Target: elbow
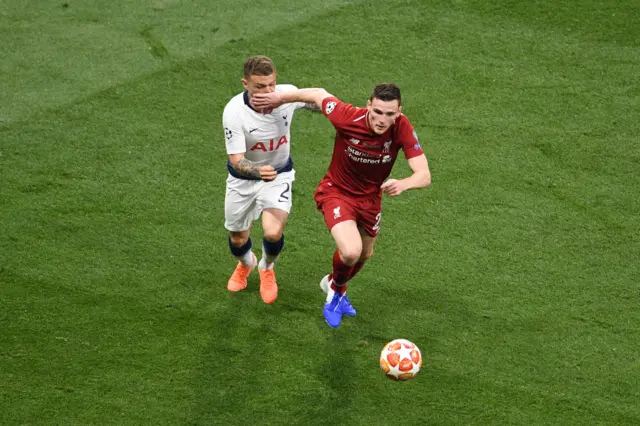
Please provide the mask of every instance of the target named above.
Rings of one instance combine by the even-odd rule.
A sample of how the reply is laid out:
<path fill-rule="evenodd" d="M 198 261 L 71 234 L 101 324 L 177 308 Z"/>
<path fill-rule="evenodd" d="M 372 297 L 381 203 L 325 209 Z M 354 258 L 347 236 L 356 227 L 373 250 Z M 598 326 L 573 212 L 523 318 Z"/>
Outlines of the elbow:
<path fill-rule="evenodd" d="M 231 167 L 235 169 L 239 162 L 244 158 L 244 154 L 231 154 L 233 155 L 229 155 L 228 160 Z"/>
<path fill-rule="evenodd" d="M 327 92 L 324 88 L 318 88 L 313 90 L 315 91 L 313 92 L 311 101 L 317 105 L 321 108 L 322 107 L 322 103 L 325 98 L 332 96 L 332 95 Z"/>
<path fill-rule="evenodd" d="M 429 171 L 426 171 L 421 181 L 422 185 L 423 188 L 431 186 L 432 181 L 431 179 L 431 175 Z"/>

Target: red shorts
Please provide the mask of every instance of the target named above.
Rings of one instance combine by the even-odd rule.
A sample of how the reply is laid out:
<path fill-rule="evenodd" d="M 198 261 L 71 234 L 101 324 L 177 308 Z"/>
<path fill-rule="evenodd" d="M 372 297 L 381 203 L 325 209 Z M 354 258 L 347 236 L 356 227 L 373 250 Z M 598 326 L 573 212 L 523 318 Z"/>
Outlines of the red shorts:
<path fill-rule="evenodd" d="M 381 196 L 377 195 L 369 197 L 354 197 L 346 194 L 336 187 L 327 179 L 323 179 L 318 186 L 315 192 L 314 198 L 316 202 L 317 209 L 323 213 L 325 221 L 329 230 L 338 223 L 348 220 L 354 220 L 369 236 L 376 237 L 380 228 L 381 220 Z"/>

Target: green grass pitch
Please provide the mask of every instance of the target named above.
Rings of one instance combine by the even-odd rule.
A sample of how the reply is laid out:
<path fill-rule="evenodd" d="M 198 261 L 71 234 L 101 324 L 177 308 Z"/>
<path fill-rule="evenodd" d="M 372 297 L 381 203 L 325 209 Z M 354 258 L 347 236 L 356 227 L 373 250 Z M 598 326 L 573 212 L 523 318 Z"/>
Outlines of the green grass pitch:
<path fill-rule="evenodd" d="M 640 424 L 640 290 L 640 25 L 638 1 L 393 0 L 251 1 L 182 2 L 175 0 L 0 1 L 0 424 L 358 425 Z M 220 114 L 230 97 L 241 91 L 242 62 L 251 54 L 267 54 L 277 62 L 279 83 L 325 88 L 348 102 L 363 106 L 375 83 L 394 80 L 403 90 L 404 110 L 414 124 L 432 168 L 433 187 L 384 200 L 382 229 L 373 259 L 350 285 L 350 296 L 359 313 L 335 331 L 324 324 L 319 279 L 328 272 L 334 245 L 313 202 L 313 192 L 331 158 L 333 131 L 326 118 L 301 110 L 292 124 L 292 151 L 298 173 L 285 249 L 276 266 L 281 295 L 272 307 L 261 302 L 254 275 L 246 292 L 229 295 L 225 283 L 234 267 L 222 223 L 226 156 Z M 387 341 L 402 337 L 416 342 L 424 355 L 424 368 L 415 380 L 399 384 L 385 379 L 378 367 L 378 353 Z M 392 176 L 405 177 L 409 171 L 401 156 Z M 259 247 L 261 229 L 256 225 L 253 238 Z"/>

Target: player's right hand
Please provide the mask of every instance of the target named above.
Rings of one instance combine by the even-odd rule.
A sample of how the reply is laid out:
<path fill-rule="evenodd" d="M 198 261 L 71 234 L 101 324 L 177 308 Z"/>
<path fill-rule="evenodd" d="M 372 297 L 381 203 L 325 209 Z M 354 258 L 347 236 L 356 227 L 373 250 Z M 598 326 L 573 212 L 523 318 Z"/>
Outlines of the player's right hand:
<path fill-rule="evenodd" d="M 272 92 L 268 93 L 257 93 L 253 95 L 251 102 L 256 109 L 273 109 L 279 107 L 283 102 L 282 93 L 278 92 Z"/>
<path fill-rule="evenodd" d="M 391 179 L 385 181 L 381 186 L 381 190 L 385 193 L 391 196 L 397 196 L 401 194 L 405 189 L 403 184 L 401 180 Z"/>
<path fill-rule="evenodd" d="M 260 174 L 260 178 L 264 181 L 273 181 L 277 176 L 277 172 L 273 167 L 269 165 L 264 165 L 266 166 L 261 166 L 259 169 Z"/>

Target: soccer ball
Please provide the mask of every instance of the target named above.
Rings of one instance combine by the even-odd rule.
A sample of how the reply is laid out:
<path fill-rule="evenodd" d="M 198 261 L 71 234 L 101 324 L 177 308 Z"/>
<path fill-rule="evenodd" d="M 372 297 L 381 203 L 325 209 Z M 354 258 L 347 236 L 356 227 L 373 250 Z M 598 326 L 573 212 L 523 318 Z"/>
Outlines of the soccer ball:
<path fill-rule="evenodd" d="M 405 339 L 396 339 L 385 345 L 380 354 L 380 367 L 387 377 L 393 380 L 404 381 L 408 380 L 416 376 L 422 365 L 422 357 L 419 348 L 413 343 Z"/>

